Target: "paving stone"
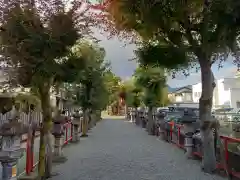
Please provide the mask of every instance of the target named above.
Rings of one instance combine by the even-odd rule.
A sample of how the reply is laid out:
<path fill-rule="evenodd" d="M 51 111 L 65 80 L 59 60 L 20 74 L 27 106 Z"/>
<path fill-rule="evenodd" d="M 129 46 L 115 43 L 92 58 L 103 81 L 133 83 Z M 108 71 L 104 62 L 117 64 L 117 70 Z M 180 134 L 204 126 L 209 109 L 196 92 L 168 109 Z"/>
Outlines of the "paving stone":
<path fill-rule="evenodd" d="M 50 179 L 54 180 L 222 180 L 226 179 L 221 177 L 203 173 L 200 169 L 200 161 L 187 160 L 183 151 L 172 145 L 162 141 L 153 136 L 148 136 L 145 130 L 123 120 L 103 120 L 94 128 L 92 130 L 88 138 L 84 138 L 78 143 L 65 148 L 64 153 L 69 160 L 63 164 L 54 167 L 54 171 L 61 174 Z"/>

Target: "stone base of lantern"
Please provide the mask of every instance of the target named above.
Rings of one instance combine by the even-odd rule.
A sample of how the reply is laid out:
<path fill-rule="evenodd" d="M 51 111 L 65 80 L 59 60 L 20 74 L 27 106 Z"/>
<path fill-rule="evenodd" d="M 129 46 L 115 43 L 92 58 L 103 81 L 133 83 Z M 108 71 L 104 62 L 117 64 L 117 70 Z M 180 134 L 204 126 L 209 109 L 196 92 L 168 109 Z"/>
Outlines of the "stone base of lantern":
<path fill-rule="evenodd" d="M 63 154 L 63 136 L 55 136 L 55 143 L 54 147 L 53 160 L 54 163 L 62 163 L 66 161 L 67 159 Z"/>
<path fill-rule="evenodd" d="M 184 124 L 184 128 L 185 134 L 184 144 L 186 151 L 185 153 L 187 158 L 190 159 L 194 158 L 193 157 L 193 153 L 192 155 L 193 149 L 193 133 L 194 135 L 193 131 L 194 131 L 192 126 L 190 125 L 192 124 Z"/>
<path fill-rule="evenodd" d="M 10 159 L 5 159 L 7 160 L 3 160 L 1 161 L 2 167 L 2 180 L 17 180 L 17 158 L 16 160 Z"/>
<path fill-rule="evenodd" d="M 80 141 L 80 136 L 79 129 L 79 125 L 78 124 L 74 124 L 73 127 L 73 133 L 72 142 L 76 142 L 75 143 Z"/>
<path fill-rule="evenodd" d="M 38 180 L 38 176 L 37 173 L 31 173 L 30 175 L 26 175 L 18 177 L 18 179 L 16 180 Z"/>

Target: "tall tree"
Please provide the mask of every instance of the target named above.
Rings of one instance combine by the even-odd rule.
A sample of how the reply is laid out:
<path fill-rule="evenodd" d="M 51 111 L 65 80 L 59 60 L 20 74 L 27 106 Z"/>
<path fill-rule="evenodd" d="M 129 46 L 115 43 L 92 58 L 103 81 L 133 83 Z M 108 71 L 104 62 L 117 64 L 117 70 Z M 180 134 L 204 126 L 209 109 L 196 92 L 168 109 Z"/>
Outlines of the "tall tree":
<path fill-rule="evenodd" d="M 84 116 L 84 127 L 83 136 L 87 136 L 88 124 L 90 118 L 91 120 L 91 112 L 96 112 L 96 110 L 102 110 L 107 103 L 108 95 L 104 80 L 104 74 L 107 69 L 108 65 L 104 61 L 105 53 L 104 49 L 98 46 L 97 44 L 87 40 L 79 41 L 72 49 L 78 56 L 82 58 L 85 63 L 85 67 L 83 71 L 78 71 L 78 77 L 75 82 L 75 89 L 76 95 L 75 102 L 82 107 Z"/>
<path fill-rule="evenodd" d="M 33 86 L 36 87 L 40 97 L 42 107 L 43 119 L 43 126 L 41 129 L 39 158 L 39 177 L 43 179 L 51 175 L 51 159 L 52 149 L 50 144 L 51 126 L 52 122 L 51 120 L 50 95 L 50 89 L 59 73 L 62 74 L 63 72 L 62 64 L 64 64 L 68 61 L 61 61 L 60 59 L 68 54 L 70 46 L 74 44 L 78 38 L 82 37 L 87 30 L 88 32 L 88 21 L 86 21 L 85 10 L 82 12 L 78 12 L 82 6 L 81 2 L 74 1 L 68 9 L 62 0 L 35 1 L 31 0 L 22 1 L 14 0 L 1 2 L 1 29 L 0 33 L 2 49 L 1 50 L 2 60 L 15 70 L 16 79 L 18 84 L 29 87 Z M 47 152 L 47 158 L 44 156 Z M 46 170 L 45 167 L 45 161 L 46 165 Z"/>
<path fill-rule="evenodd" d="M 144 47 L 141 51 L 144 58 L 142 58 L 144 64 L 158 64 L 170 68 L 175 68 L 184 65 L 194 65 L 197 63 L 200 68 L 202 83 L 202 94 L 200 100 L 200 108 L 201 134 L 204 148 L 203 153 L 204 155 L 202 163 L 205 172 L 213 172 L 216 167 L 216 158 L 214 152 L 213 134 L 211 128 L 215 124 L 212 121 L 211 115 L 213 91 L 215 86 L 213 73 L 211 69 L 212 64 L 217 62 L 220 63 L 228 59 L 229 54 L 234 57 L 234 61 L 239 67 L 239 43 L 237 43 L 239 36 L 239 22 L 240 14 L 239 12 L 240 2 L 233 0 L 198 0 L 188 1 L 168 0 L 164 1 L 134 0 L 125 1 L 123 0 L 111 0 L 107 7 L 107 11 L 111 14 L 110 19 L 115 22 L 117 26 L 120 30 L 137 32 L 145 42 Z"/>
<path fill-rule="evenodd" d="M 148 122 L 147 129 L 149 134 L 153 134 L 153 128 L 154 124 L 153 119 L 153 108 L 159 105 L 159 100 L 164 98 L 160 96 L 162 95 L 161 91 L 165 88 L 166 84 L 166 79 L 165 75 L 164 70 L 158 67 L 153 67 L 145 66 L 147 67 L 142 66 L 142 67 L 137 68 L 135 73 L 134 75 L 136 79 L 137 86 L 143 87 L 142 88 L 144 93 L 143 100 L 144 104 L 148 107 Z"/>
<path fill-rule="evenodd" d="M 110 70 L 110 69 L 106 71 L 105 76 L 105 82 L 108 90 L 109 96 L 109 105 L 113 103 L 117 100 L 120 87 L 121 78 L 117 76 Z"/>

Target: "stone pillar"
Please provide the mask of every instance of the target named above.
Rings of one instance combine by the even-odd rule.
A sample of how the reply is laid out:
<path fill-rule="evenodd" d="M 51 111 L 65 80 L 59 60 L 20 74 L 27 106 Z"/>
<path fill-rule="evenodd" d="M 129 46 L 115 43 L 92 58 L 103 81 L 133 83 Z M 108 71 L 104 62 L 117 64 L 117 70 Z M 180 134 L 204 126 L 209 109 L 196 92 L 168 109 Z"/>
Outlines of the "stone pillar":
<path fill-rule="evenodd" d="M 133 109 L 132 108 L 131 112 L 130 116 L 131 114 L 131 118 L 130 122 L 134 123 L 135 121 L 136 115 L 136 111 L 137 110 Z"/>
<path fill-rule="evenodd" d="M 73 142 L 77 142 L 80 141 L 80 134 L 81 122 L 81 118 L 82 114 L 76 113 L 73 115 L 73 122 L 72 120 L 73 128 L 73 136 L 72 140 Z"/>
<path fill-rule="evenodd" d="M 166 129 L 163 127 L 165 127 L 164 123 L 165 125 L 165 121 L 164 117 L 165 119 L 165 114 L 162 112 L 160 112 L 156 114 L 157 121 L 158 125 L 158 133 L 160 137 L 162 140 L 166 140 Z"/>
<path fill-rule="evenodd" d="M 80 141 L 80 136 L 79 125 L 73 124 L 73 133 L 72 142 L 76 142 Z"/>
<path fill-rule="evenodd" d="M 2 167 L 2 180 L 17 180 L 17 161 L 13 160 L 7 160 L 5 161 L 1 161 Z"/>
<path fill-rule="evenodd" d="M 17 180 L 17 167 L 18 159 L 20 159 L 23 155 L 24 150 L 25 149 L 21 148 L 21 139 L 19 135 L 15 136 L 17 135 L 10 136 L 10 133 L 9 136 L 5 134 L 6 135 L 0 134 L 3 135 L 2 140 L 2 148 L 0 152 L 0 161 L 2 165 L 2 175 L 1 179 L 4 180 Z"/>
<path fill-rule="evenodd" d="M 192 124 L 184 124 L 185 138 L 184 142 L 184 146 L 186 151 L 186 154 L 187 158 L 192 158 L 193 156 L 192 157 L 193 149 L 193 136 L 194 132 L 192 131 L 194 131 L 191 125 Z"/>
<path fill-rule="evenodd" d="M 57 115 L 53 120 L 53 131 L 52 133 L 54 137 L 54 145 L 53 162 L 58 162 L 62 163 L 66 161 L 67 160 L 65 156 L 64 155 L 63 151 L 64 139 L 64 122 L 65 124 L 67 120 L 65 116 L 63 115 Z"/>
<path fill-rule="evenodd" d="M 64 143 L 63 136 L 61 135 L 57 136 L 56 134 L 54 137 L 55 138 L 54 147 L 54 156 L 57 157 L 62 157 L 63 155 L 63 149 L 62 151 L 63 147 L 63 141 Z"/>
<path fill-rule="evenodd" d="M 188 158 L 192 158 L 193 156 L 193 137 L 195 130 L 193 123 L 195 123 L 197 119 L 197 117 L 195 113 L 194 113 L 192 109 L 185 109 L 184 112 L 184 114 L 181 121 L 183 124 L 183 128 L 185 135 L 184 145 L 186 152 L 187 159 Z"/>

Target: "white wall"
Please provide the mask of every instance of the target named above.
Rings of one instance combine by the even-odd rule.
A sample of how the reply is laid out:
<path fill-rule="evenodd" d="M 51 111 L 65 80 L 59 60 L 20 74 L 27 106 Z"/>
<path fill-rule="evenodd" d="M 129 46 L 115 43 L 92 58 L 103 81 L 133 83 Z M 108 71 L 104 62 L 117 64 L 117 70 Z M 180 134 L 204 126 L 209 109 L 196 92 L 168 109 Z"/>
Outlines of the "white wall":
<path fill-rule="evenodd" d="M 218 107 L 216 106 L 228 105 L 233 108 L 236 108 L 237 106 L 237 102 L 239 102 L 239 107 L 240 105 L 240 80 L 235 78 L 226 78 L 222 79 L 216 80 L 216 86 L 213 93 L 213 106 Z M 199 102 L 199 98 L 201 97 L 201 92 L 202 92 L 201 88 L 201 83 L 199 83 L 192 86 L 192 96 L 193 102 Z"/>
<path fill-rule="evenodd" d="M 181 93 L 174 95 L 176 94 L 171 94 L 167 96 L 174 102 L 192 102 L 192 93 L 184 92 L 185 93 Z"/>
<path fill-rule="evenodd" d="M 198 84 L 192 85 L 192 99 L 194 103 L 198 103 L 199 102 L 199 98 L 201 97 L 202 90 L 201 90 L 202 88 L 202 84 L 200 83 L 196 83 Z"/>
<path fill-rule="evenodd" d="M 175 97 L 175 101 L 178 102 L 182 102 L 183 101 L 183 97 L 180 95 L 176 95 Z"/>
<path fill-rule="evenodd" d="M 230 90 L 230 88 L 226 88 L 225 81 L 225 79 L 220 79 L 218 80 L 217 80 L 216 84 L 216 88 L 215 88 L 217 92 L 216 95 L 215 99 L 216 97 L 217 101 L 216 99 L 216 105 L 229 105 L 231 106 Z"/>

